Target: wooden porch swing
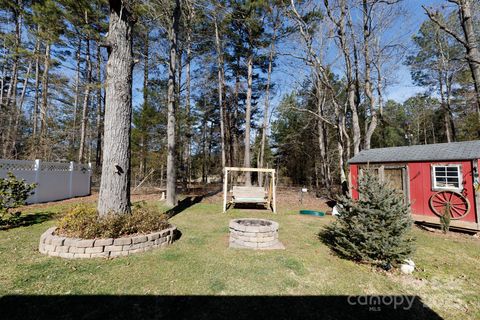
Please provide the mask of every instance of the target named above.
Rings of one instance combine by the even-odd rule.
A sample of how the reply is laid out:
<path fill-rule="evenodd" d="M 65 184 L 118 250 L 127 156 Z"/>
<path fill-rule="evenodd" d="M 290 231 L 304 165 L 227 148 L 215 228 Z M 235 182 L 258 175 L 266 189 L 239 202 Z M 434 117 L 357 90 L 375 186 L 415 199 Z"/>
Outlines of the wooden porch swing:
<path fill-rule="evenodd" d="M 262 204 L 267 207 L 271 207 L 272 211 L 276 214 L 276 193 L 275 170 L 276 169 L 256 168 L 228 167 L 224 167 L 223 206 L 223 212 L 226 212 L 227 204 L 245 203 Z M 228 182 L 229 172 L 261 172 L 267 174 L 267 179 L 265 184 L 268 188 L 256 186 L 238 186 L 234 185 L 230 191 L 228 191 Z M 230 192 L 231 194 L 231 199 L 227 201 Z M 268 179 L 268 174 L 270 175 L 270 179 Z"/>

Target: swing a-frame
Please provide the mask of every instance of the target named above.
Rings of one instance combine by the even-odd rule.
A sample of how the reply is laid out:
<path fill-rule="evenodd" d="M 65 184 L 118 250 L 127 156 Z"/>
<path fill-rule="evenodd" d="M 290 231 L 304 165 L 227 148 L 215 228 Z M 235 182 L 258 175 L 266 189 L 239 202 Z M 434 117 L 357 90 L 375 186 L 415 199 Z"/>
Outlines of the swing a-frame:
<path fill-rule="evenodd" d="M 234 205 L 238 203 L 264 204 L 268 209 L 270 207 L 275 214 L 276 212 L 276 184 L 275 169 L 257 168 L 227 167 L 224 168 L 223 205 L 223 212 L 226 212 L 228 203 Z M 229 191 L 228 187 L 229 175 L 233 172 L 259 172 L 266 173 L 265 187 L 253 186 L 241 186 L 233 185 L 231 190 Z"/>

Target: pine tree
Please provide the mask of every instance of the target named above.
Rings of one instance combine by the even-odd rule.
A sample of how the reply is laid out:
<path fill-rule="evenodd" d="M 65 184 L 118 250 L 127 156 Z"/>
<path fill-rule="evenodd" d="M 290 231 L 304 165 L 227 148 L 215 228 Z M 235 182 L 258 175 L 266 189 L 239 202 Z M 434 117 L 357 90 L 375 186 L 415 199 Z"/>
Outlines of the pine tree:
<path fill-rule="evenodd" d="M 384 266 L 397 263 L 410 256 L 413 251 L 413 239 L 410 235 L 412 223 L 409 212 L 409 207 L 404 203 L 403 196 L 386 183 L 379 180 L 376 174 L 366 171 L 360 180 L 358 189 L 360 196 L 359 200 L 343 197 L 339 199 L 340 209 L 337 221 L 329 225 L 322 231 L 321 236 L 326 244 L 334 251 L 342 257 L 357 261 L 367 262 Z"/>

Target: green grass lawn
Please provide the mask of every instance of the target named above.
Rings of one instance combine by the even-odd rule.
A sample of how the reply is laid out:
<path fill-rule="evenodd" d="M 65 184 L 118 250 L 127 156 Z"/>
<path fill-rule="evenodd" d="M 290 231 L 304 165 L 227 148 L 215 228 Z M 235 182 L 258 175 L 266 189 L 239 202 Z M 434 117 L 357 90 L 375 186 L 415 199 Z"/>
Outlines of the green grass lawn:
<path fill-rule="evenodd" d="M 0 231 L 0 295 L 59 295 L 64 296 L 77 295 L 196 296 L 319 296 L 332 297 L 339 296 L 408 295 L 418 296 L 432 310 L 445 319 L 480 319 L 480 241 L 472 237 L 444 235 L 415 229 L 414 234 L 417 239 L 417 250 L 413 258 L 419 269 L 412 275 L 381 272 L 367 265 L 361 265 L 341 259 L 332 254 L 328 248 L 317 239 L 317 234 L 323 225 L 332 221 L 331 217 L 322 218 L 300 215 L 295 212 L 280 209 L 277 215 L 265 210 L 231 210 L 226 214 L 221 214 L 221 204 L 198 203 L 174 216 L 171 220 L 182 233 L 181 238 L 169 247 L 127 257 L 113 259 L 67 260 L 41 255 L 37 249 L 40 235 L 49 227 L 55 225 L 55 218 L 27 226 Z M 272 219 L 280 223 L 280 239 L 287 249 L 278 251 L 228 250 L 228 223 L 230 219 L 239 217 L 259 217 Z M 66 206 L 56 205 L 36 213 L 41 214 L 62 212 Z"/>

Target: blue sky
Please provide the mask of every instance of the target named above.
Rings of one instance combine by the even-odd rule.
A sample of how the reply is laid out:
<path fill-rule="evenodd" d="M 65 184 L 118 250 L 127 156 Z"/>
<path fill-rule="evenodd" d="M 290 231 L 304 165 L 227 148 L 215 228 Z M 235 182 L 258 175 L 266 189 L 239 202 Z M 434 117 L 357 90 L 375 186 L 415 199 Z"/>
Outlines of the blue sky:
<path fill-rule="evenodd" d="M 437 7 L 447 2 L 442 0 L 428 0 L 424 1 L 408 0 L 402 2 L 405 12 L 405 16 L 397 22 L 392 31 L 392 36 L 397 37 L 402 44 L 407 48 L 407 53 L 412 45 L 411 38 L 417 32 L 420 26 L 427 18 L 421 5 L 429 7 Z M 289 92 L 294 88 L 300 86 L 305 77 L 309 75 L 309 70 L 299 61 L 295 62 L 294 59 L 280 58 L 278 63 L 281 70 L 277 70 L 272 78 L 277 85 L 277 94 L 273 99 L 273 106 L 280 101 L 282 95 Z M 409 69 L 400 61 L 393 66 L 392 70 L 389 70 L 388 78 L 391 83 L 385 90 L 384 95 L 386 99 L 391 99 L 398 102 L 402 102 L 418 93 L 423 92 L 423 88 L 415 86 L 411 78 Z M 302 55 L 303 42 L 298 45 L 292 52 Z M 328 54 L 334 56 L 335 53 Z"/>
<path fill-rule="evenodd" d="M 445 2 L 445 1 L 432 0 L 428 1 L 405 0 L 404 2 L 408 17 L 399 27 L 400 28 L 399 32 L 406 34 L 409 38 L 407 41 L 407 49 L 411 43 L 410 40 L 423 22 L 427 18 L 421 5 L 436 7 Z M 399 64 L 396 73 L 397 84 L 393 85 L 387 89 L 386 96 L 388 98 L 396 101 L 401 102 L 418 93 L 425 90 L 414 85 L 410 75 L 409 68 L 402 64 Z"/>
<path fill-rule="evenodd" d="M 276 88 L 275 94 L 272 98 L 272 107 L 275 108 L 285 94 L 290 93 L 293 89 L 298 88 L 310 72 L 308 67 L 301 61 L 290 57 L 279 57 L 277 64 L 277 68 L 272 76 L 272 80 L 275 84 Z M 406 46 L 407 50 L 411 47 L 411 38 L 417 31 L 423 21 L 427 18 L 421 5 L 437 7 L 448 2 L 441 0 L 427 0 L 423 1 L 409 0 L 403 0 L 402 4 L 405 10 L 405 17 L 398 21 L 392 32 Z M 425 90 L 413 84 L 408 67 L 401 62 L 399 62 L 390 70 L 388 75 L 392 83 L 385 90 L 384 95 L 386 99 L 390 99 L 401 102 L 416 94 Z M 134 80 L 133 101 L 135 107 L 142 103 L 142 95 L 141 91 L 142 83 L 142 75 L 141 66 L 135 70 Z M 291 50 L 299 55 L 303 55 L 303 43 L 291 43 Z M 263 98 L 258 102 L 263 106 Z M 283 47 L 278 50 L 282 51 Z"/>

